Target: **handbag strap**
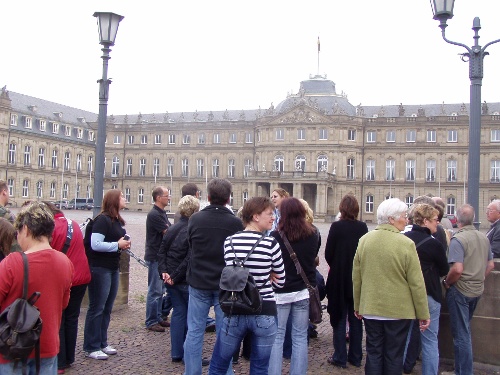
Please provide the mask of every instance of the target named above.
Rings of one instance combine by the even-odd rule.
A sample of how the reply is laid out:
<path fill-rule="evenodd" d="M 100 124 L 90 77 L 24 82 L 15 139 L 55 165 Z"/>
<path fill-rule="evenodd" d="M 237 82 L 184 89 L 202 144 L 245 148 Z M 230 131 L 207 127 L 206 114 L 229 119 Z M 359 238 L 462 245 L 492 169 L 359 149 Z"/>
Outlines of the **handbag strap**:
<path fill-rule="evenodd" d="M 432 237 L 430 236 L 428 237 L 427 237 L 421 241 L 417 244 L 416 245 L 417 250 L 419 246 L 432 239 Z"/>
<path fill-rule="evenodd" d="M 66 218 L 67 222 L 68 225 L 67 230 L 66 240 L 64 245 L 61 251 L 62 253 L 66 254 L 68 250 L 72 239 L 73 231 L 73 227 L 72 222 L 70 219 Z"/>
<path fill-rule="evenodd" d="M 296 254 L 293 250 L 289 241 L 284 232 L 280 231 L 279 233 L 282 238 L 291 258 L 293 261 L 297 270 L 297 274 L 300 274 L 307 288 L 310 289 L 312 288 L 301 266 Z"/>
<path fill-rule="evenodd" d="M 24 271 L 23 286 L 23 299 L 27 300 L 28 288 L 29 273 L 28 260 L 26 254 L 23 252 L 21 252 L 21 253 L 23 260 Z"/>
<path fill-rule="evenodd" d="M 265 236 L 261 236 L 256 242 L 248 253 L 246 257 L 242 260 L 237 257 L 235 250 L 233 246 L 232 239 L 232 235 L 230 238 L 230 245 L 233 251 L 235 259 L 232 262 L 236 264 L 238 262 L 237 266 L 238 265 L 240 266 L 244 266 L 244 264 L 249 257 L 255 249 L 260 242 L 262 241 Z"/>

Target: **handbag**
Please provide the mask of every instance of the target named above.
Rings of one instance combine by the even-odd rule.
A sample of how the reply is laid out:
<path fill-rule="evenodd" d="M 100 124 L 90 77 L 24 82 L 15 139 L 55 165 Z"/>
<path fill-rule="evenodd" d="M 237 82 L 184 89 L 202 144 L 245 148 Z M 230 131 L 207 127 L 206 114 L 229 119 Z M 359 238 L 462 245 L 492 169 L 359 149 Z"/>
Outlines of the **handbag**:
<path fill-rule="evenodd" d="M 319 291 L 317 286 L 313 287 L 309 282 L 297 258 L 297 257 L 290 244 L 289 241 L 284 233 L 280 231 L 279 233 L 283 240 L 287 249 L 290 254 L 290 256 L 294 263 L 297 270 L 297 274 L 300 274 L 308 290 L 309 294 L 309 319 L 311 323 L 315 324 L 319 324 L 322 320 L 322 309 L 321 302 L 319 296 Z"/>

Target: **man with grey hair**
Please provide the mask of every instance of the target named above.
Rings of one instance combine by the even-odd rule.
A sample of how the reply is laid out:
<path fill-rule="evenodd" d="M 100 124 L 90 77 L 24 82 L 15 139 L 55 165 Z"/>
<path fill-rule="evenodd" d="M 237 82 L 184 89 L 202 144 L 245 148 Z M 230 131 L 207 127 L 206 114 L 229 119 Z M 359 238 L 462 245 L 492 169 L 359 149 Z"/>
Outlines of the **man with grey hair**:
<path fill-rule="evenodd" d="M 475 309 L 484 289 L 484 279 L 494 267 L 492 255 L 488 238 L 474 227 L 473 223 L 475 214 L 472 205 L 465 204 L 457 210 L 458 230 L 452 238 L 450 242 L 448 260 L 450 267 L 449 273 L 442 282 L 446 290 L 446 296 L 454 345 L 455 371 L 457 375 L 473 374 L 473 360 L 470 323 Z"/>
<path fill-rule="evenodd" d="M 8 187 L 6 182 L 2 180 L 0 180 L 0 217 L 2 217 L 6 219 L 12 224 L 14 224 L 15 217 L 14 216 L 6 206 L 8 204 L 9 200 L 9 194 Z"/>
<path fill-rule="evenodd" d="M 495 200 L 491 201 L 486 210 L 487 219 L 491 224 L 490 230 L 486 234 L 490 242 L 491 248 L 494 258 L 500 258 L 500 199 Z"/>

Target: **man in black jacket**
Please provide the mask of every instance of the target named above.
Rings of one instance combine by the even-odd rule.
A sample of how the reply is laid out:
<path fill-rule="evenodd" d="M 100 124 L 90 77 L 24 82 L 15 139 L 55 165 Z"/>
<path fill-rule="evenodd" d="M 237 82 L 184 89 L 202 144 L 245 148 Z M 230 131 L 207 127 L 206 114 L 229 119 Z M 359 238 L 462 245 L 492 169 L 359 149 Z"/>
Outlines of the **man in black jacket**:
<path fill-rule="evenodd" d="M 225 205 L 229 202 L 232 187 L 230 182 L 224 179 L 214 178 L 207 185 L 209 205 L 191 217 L 188 226 L 188 239 L 190 246 L 190 260 L 187 271 L 187 281 L 189 285 L 188 331 L 184 346 L 185 375 L 201 375 L 203 338 L 205 332 L 206 318 L 212 305 L 214 307 L 216 318 L 216 330 L 218 335 L 221 331 L 223 315 L 218 301 L 220 275 L 225 264 L 224 260 L 223 243 L 226 238 L 243 229 L 242 223 Z"/>

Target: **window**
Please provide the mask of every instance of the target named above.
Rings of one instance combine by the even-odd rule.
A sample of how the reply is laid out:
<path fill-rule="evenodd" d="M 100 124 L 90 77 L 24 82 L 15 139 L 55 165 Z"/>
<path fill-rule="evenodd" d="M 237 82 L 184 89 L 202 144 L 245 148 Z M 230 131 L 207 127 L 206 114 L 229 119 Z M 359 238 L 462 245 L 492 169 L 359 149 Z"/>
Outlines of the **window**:
<path fill-rule="evenodd" d="M 328 134 L 327 129 L 323 128 L 320 128 L 319 131 L 319 140 L 327 140 L 328 138 Z"/>
<path fill-rule="evenodd" d="M 203 177 L 204 175 L 204 159 L 197 159 L 196 162 L 196 171 L 197 177 Z"/>
<path fill-rule="evenodd" d="M 77 183 L 76 188 L 76 196 L 77 198 L 80 197 L 81 188 L 80 183 Z"/>
<path fill-rule="evenodd" d="M 86 190 L 86 196 L 87 198 L 91 198 L 92 194 L 92 192 L 91 185 L 87 185 Z"/>
<path fill-rule="evenodd" d="M 416 141 L 416 130 L 408 130 L 406 133 L 406 142 L 408 143 L 412 143 Z"/>
<path fill-rule="evenodd" d="M 187 158 L 183 158 L 185 159 L 182 159 L 182 163 L 181 174 L 183 177 L 187 177 L 189 174 L 189 162 Z"/>
<path fill-rule="evenodd" d="M 228 178 L 234 178 L 235 176 L 235 159 L 229 159 L 228 162 Z"/>
<path fill-rule="evenodd" d="M 154 142 L 157 146 L 158 145 L 162 143 L 161 137 L 161 134 L 155 134 L 154 138 Z"/>
<path fill-rule="evenodd" d="M 89 141 L 93 142 L 95 139 L 95 135 L 94 131 L 89 130 L 88 133 L 88 141 Z"/>
<path fill-rule="evenodd" d="M 176 143 L 176 139 L 175 134 L 169 134 L 169 144 L 174 144 Z"/>
<path fill-rule="evenodd" d="M 24 166 L 30 166 L 31 164 L 31 146 L 27 145 L 26 144 L 24 151 Z"/>
<path fill-rule="evenodd" d="M 24 179 L 23 182 L 22 192 L 22 196 L 23 198 L 27 198 L 29 195 L 29 181 L 26 179 Z"/>
<path fill-rule="evenodd" d="M 284 140 L 284 130 L 283 128 L 280 128 L 276 129 L 276 140 Z"/>
<path fill-rule="evenodd" d="M 118 135 L 114 135 L 113 138 L 113 144 L 120 144 L 120 136 Z"/>
<path fill-rule="evenodd" d="M 354 180 L 354 158 L 350 158 L 348 159 L 347 160 L 347 173 L 346 175 L 348 180 Z"/>
<path fill-rule="evenodd" d="M 82 139 L 83 137 L 83 129 L 79 128 L 77 128 L 77 137 L 78 139 Z"/>
<path fill-rule="evenodd" d="M 65 136 L 69 136 L 67 137 L 71 136 L 71 127 L 69 125 L 65 125 Z"/>
<path fill-rule="evenodd" d="M 89 174 L 91 174 L 93 170 L 93 155 L 89 155 L 88 157 L 87 164 L 87 170 Z"/>
<path fill-rule="evenodd" d="M 113 177 L 117 177 L 119 174 L 119 158 L 116 156 L 114 156 L 112 160 L 111 176 Z"/>
<path fill-rule="evenodd" d="M 389 160 L 386 160 L 386 180 L 389 181 L 394 181 L 395 179 L 395 160 L 391 159 L 387 159 Z"/>
<path fill-rule="evenodd" d="M 145 145 L 146 144 L 148 143 L 147 136 L 147 134 L 142 134 L 141 137 L 141 144 Z"/>
<path fill-rule="evenodd" d="M 491 163 L 491 170 L 490 175 L 491 173 L 490 181 L 493 182 L 500 182 L 500 160 L 492 160 Z"/>
<path fill-rule="evenodd" d="M 54 199 L 56 195 L 56 184 L 53 180 L 50 184 L 50 189 L 49 194 L 50 198 Z"/>
<path fill-rule="evenodd" d="M 457 130 L 448 130 L 447 142 L 457 142 Z"/>
<path fill-rule="evenodd" d="M 198 144 L 205 144 L 205 133 L 201 133 L 199 134 L 198 135 Z"/>
<path fill-rule="evenodd" d="M 144 158 L 140 158 L 139 175 L 140 176 L 145 176 L 146 166 L 146 159 Z"/>
<path fill-rule="evenodd" d="M 414 160 L 406 160 L 406 181 L 415 181 L 415 167 L 416 161 Z"/>
<path fill-rule="evenodd" d="M 76 165 L 77 172 L 80 172 L 82 169 L 82 156 L 81 154 L 77 154 Z"/>
<path fill-rule="evenodd" d="M 13 126 L 17 126 L 17 122 L 18 116 L 14 114 L 11 114 L 10 121 L 10 125 Z"/>
<path fill-rule="evenodd" d="M 39 120 L 39 129 L 41 132 L 45 132 L 46 130 L 46 121 L 44 120 Z"/>
<path fill-rule="evenodd" d="M 68 182 L 65 182 L 63 185 L 63 199 L 68 199 L 69 195 L 69 186 Z"/>
<path fill-rule="evenodd" d="M 159 176 L 160 172 L 160 159 L 158 158 L 154 158 L 153 161 L 153 175 L 155 178 Z"/>
<path fill-rule="evenodd" d="M 375 143 L 376 141 L 376 132 L 374 131 L 367 131 L 366 136 L 367 134 L 367 143 Z"/>
<path fill-rule="evenodd" d="M 64 155 L 64 169 L 65 171 L 69 171 L 70 167 L 70 152 L 68 151 L 66 151 Z"/>
<path fill-rule="evenodd" d="M 190 135 L 188 134 L 183 134 L 183 144 L 190 144 Z"/>
<path fill-rule="evenodd" d="M 446 213 L 448 215 L 455 215 L 456 201 L 455 197 L 452 196 L 447 198 Z"/>
<path fill-rule="evenodd" d="M 131 193 L 131 191 L 129 187 L 125 188 L 125 198 L 127 203 L 130 203 Z"/>
<path fill-rule="evenodd" d="M 413 195 L 410 194 L 405 197 L 405 202 L 408 208 L 409 208 L 413 205 L 414 199 Z"/>
<path fill-rule="evenodd" d="M 319 155 L 317 159 L 317 172 L 323 171 L 324 172 L 328 171 L 328 160 L 327 156 L 323 155 Z"/>
<path fill-rule="evenodd" d="M 348 141 L 355 141 L 356 139 L 356 130 L 352 129 L 349 129 L 348 132 Z"/>
<path fill-rule="evenodd" d="M 259 131 L 261 130 L 257 131 L 257 142 L 261 142 L 261 131 Z"/>
<path fill-rule="evenodd" d="M 457 180 L 457 161 L 455 160 L 447 160 L 447 182 L 456 182 Z"/>
<path fill-rule="evenodd" d="M 14 194 L 14 179 L 9 177 L 7 181 L 8 189 L 9 196 L 13 196 Z"/>
<path fill-rule="evenodd" d="M 139 188 L 138 191 L 138 203 L 144 203 L 144 188 Z"/>
<path fill-rule="evenodd" d="M 32 128 L 32 118 L 30 117 L 25 117 L 25 128 L 30 129 Z"/>
<path fill-rule="evenodd" d="M 59 124 L 57 123 L 52 123 L 52 133 L 57 134 L 59 133 Z"/>
<path fill-rule="evenodd" d="M 284 170 L 284 157 L 281 155 L 276 155 L 274 159 L 274 171 L 283 172 Z"/>
<path fill-rule="evenodd" d="M 243 201 L 244 204 L 249 198 L 249 194 L 248 191 L 244 190 L 246 191 L 243 191 L 243 197 L 242 195 Z"/>
<path fill-rule="evenodd" d="M 9 146 L 8 160 L 8 164 L 15 164 L 16 162 L 16 144 L 14 143 L 10 143 Z"/>
<path fill-rule="evenodd" d="M 168 158 L 167 163 L 167 176 L 169 177 L 173 177 L 174 169 L 174 159 L 172 158 Z"/>
<path fill-rule="evenodd" d="M 369 194 L 366 196 L 365 207 L 365 212 L 368 213 L 373 213 L 374 205 L 374 199 L 373 195 Z"/>
<path fill-rule="evenodd" d="M 246 179 L 247 176 L 248 178 L 249 172 L 252 168 L 252 164 L 250 159 L 245 159 L 244 164 L 244 171 L 243 175 Z"/>
<path fill-rule="evenodd" d="M 52 152 L 51 162 L 51 166 L 54 170 L 55 169 L 58 167 L 58 152 L 55 148 Z"/>
<path fill-rule="evenodd" d="M 249 143 L 249 144 L 253 143 L 253 133 L 251 132 L 246 132 L 245 135 L 245 143 Z"/>
<path fill-rule="evenodd" d="M 369 159 L 367 160 L 366 169 L 366 180 L 369 181 L 374 181 L 375 179 L 375 160 L 371 159 Z"/>
<path fill-rule="evenodd" d="M 306 159 L 304 155 L 297 155 L 295 159 L 295 171 L 300 171 L 304 172 L 305 171 L 306 163 Z"/>
<path fill-rule="evenodd" d="M 130 158 L 128 158 L 126 162 L 126 176 L 132 176 L 132 159 Z"/>
<path fill-rule="evenodd" d="M 212 177 L 219 177 L 219 167 L 220 169 L 219 163 L 219 159 L 214 159 L 212 165 Z"/>
<path fill-rule="evenodd" d="M 386 134 L 386 142 L 391 143 L 391 142 L 395 142 L 396 138 L 396 132 L 393 130 L 388 130 Z"/>
<path fill-rule="evenodd" d="M 500 129 L 492 129 L 491 132 L 491 142 L 500 142 Z"/>
<path fill-rule="evenodd" d="M 229 139 L 229 143 L 236 143 L 236 133 L 230 133 Z"/>
<path fill-rule="evenodd" d="M 213 138 L 213 143 L 215 144 L 219 144 L 220 142 L 220 134 L 218 133 L 214 133 Z"/>
<path fill-rule="evenodd" d="M 427 130 L 427 142 L 436 142 L 436 130 Z"/>
<path fill-rule="evenodd" d="M 301 128 L 297 129 L 297 140 L 303 140 L 307 139 L 305 137 L 305 129 Z"/>
<path fill-rule="evenodd" d="M 426 181 L 429 182 L 435 182 L 436 178 L 436 160 L 431 159 L 427 159 L 429 160 L 426 160 Z"/>

